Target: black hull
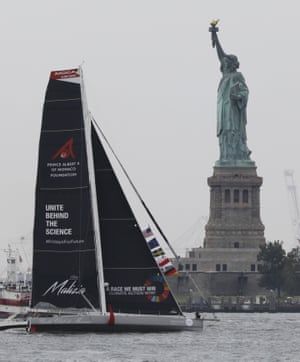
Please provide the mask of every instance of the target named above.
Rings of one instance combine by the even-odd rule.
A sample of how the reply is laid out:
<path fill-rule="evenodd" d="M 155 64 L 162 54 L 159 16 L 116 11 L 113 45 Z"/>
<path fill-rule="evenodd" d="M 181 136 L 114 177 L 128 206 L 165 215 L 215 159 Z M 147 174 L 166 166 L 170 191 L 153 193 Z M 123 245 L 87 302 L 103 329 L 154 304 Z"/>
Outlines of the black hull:
<path fill-rule="evenodd" d="M 145 333 L 150 332 L 166 332 L 190 330 L 200 331 L 203 327 L 203 320 L 186 318 L 182 316 L 175 316 L 127 315 L 115 314 L 117 315 L 87 315 L 81 316 L 69 315 L 61 316 L 59 315 L 47 318 L 34 317 L 28 321 L 28 331 L 32 333 L 39 332 L 51 332 L 62 333 L 66 332 L 70 333 L 75 332 L 100 332 L 104 333 L 137 332 Z"/>

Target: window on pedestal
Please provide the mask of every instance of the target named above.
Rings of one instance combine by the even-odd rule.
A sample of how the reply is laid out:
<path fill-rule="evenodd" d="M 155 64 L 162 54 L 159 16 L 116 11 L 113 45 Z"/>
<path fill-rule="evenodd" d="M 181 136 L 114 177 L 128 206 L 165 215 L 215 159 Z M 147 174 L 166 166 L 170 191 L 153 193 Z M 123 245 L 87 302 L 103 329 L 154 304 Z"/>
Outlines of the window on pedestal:
<path fill-rule="evenodd" d="M 230 203 L 231 199 L 230 201 L 230 189 L 225 189 L 225 195 L 224 200 L 225 198 L 225 203 Z"/>
<path fill-rule="evenodd" d="M 248 203 L 249 201 L 249 195 L 248 190 L 243 190 L 243 203 Z"/>
<path fill-rule="evenodd" d="M 234 248 L 239 248 L 240 247 L 240 243 L 238 242 L 234 242 Z"/>
<path fill-rule="evenodd" d="M 239 191 L 240 190 L 236 189 L 234 191 L 233 199 L 234 203 L 239 203 Z"/>
<path fill-rule="evenodd" d="M 222 271 L 227 271 L 227 264 L 223 264 L 222 267 Z"/>
<path fill-rule="evenodd" d="M 255 264 L 251 264 L 251 271 L 254 272 L 256 268 L 255 269 Z"/>
<path fill-rule="evenodd" d="M 192 264 L 192 271 L 197 271 L 197 264 Z"/>
<path fill-rule="evenodd" d="M 216 271 L 221 271 L 221 265 L 220 264 L 216 264 Z"/>

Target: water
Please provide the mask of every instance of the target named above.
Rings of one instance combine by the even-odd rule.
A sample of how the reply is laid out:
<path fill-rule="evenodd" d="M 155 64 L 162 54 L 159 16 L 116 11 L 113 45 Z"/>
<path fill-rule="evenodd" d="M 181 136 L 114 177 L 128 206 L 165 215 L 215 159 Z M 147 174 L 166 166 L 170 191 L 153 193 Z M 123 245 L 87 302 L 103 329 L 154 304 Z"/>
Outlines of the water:
<path fill-rule="evenodd" d="M 281 361 L 300 361 L 300 314 L 216 314 L 220 318 L 220 322 L 206 322 L 204 330 L 200 332 L 151 333 L 147 334 L 134 333 L 126 334 L 98 334 L 94 333 L 86 334 L 27 334 L 20 330 L 0 331 L 0 361 L 17 361 L 64 362 L 87 361 L 94 362 L 98 361 L 105 362 L 178 362 L 221 361 L 227 362 L 236 361 L 268 361 L 272 362 Z"/>

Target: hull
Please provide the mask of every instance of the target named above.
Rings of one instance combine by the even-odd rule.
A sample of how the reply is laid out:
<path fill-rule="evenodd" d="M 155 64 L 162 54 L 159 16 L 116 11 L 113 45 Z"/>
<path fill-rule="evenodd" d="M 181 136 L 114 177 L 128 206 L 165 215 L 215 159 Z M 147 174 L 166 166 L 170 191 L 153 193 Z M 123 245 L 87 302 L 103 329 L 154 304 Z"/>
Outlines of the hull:
<path fill-rule="evenodd" d="M 22 329 L 26 328 L 27 322 L 25 321 L 18 321 L 10 320 L 0 321 L 0 330 L 17 329 Z"/>
<path fill-rule="evenodd" d="M 93 314 L 78 316 L 72 315 L 45 317 L 33 317 L 28 320 L 28 332 L 107 332 L 111 333 L 120 332 L 159 332 L 184 331 L 188 330 L 193 331 L 200 331 L 203 327 L 203 319 L 192 319 L 182 316 L 142 315 L 127 314 L 101 315 Z"/>
<path fill-rule="evenodd" d="M 5 289 L 0 290 L 0 317 L 7 317 L 11 315 L 26 314 L 29 307 L 30 293 L 27 291 L 21 291 Z"/>
<path fill-rule="evenodd" d="M 23 306 L 2 305 L 1 305 L 0 306 L 0 318 L 6 318 L 12 315 L 26 315 L 28 311 L 29 307 Z"/>

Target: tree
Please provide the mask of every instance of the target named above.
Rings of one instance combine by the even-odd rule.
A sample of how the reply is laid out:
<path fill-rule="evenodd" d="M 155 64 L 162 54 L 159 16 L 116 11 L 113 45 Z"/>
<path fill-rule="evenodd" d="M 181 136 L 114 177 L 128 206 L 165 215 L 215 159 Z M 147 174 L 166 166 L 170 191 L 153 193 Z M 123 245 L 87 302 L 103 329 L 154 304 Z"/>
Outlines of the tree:
<path fill-rule="evenodd" d="M 283 288 L 285 278 L 284 273 L 286 254 L 285 250 L 282 247 L 282 242 L 279 241 L 269 242 L 262 246 L 260 246 L 260 251 L 257 257 L 257 261 L 262 261 L 260 272 L 262 273 L 259 284 L 260 286 L 275 290 L 277 291 L 277 296 L 280 297 L 282 286 Z"/>
<path fill-rule="evenodd" d="M 284 291 L 288 293 L 290 295 L 299 295 L 300 291 L 300 251 L 299 247 L 293 249 L 286 255 L 283 271 L 283 277 L 284 283 L 283 287 Z"/>

